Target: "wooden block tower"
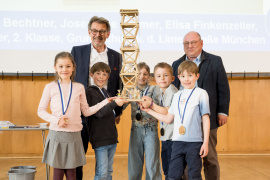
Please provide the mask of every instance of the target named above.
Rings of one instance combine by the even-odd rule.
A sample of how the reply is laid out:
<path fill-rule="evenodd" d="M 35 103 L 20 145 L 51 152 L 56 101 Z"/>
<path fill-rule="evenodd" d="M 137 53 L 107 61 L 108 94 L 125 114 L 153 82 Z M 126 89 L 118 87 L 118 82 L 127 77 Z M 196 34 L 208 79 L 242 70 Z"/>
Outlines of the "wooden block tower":
<path fill-rule="evenodd" d="M 120 12 L 122 17 L 120 25 L 122 29 L 123 35 L 123 41 L 120 48 L 123 59 L 122 70 L 121 68 L 120 76 L 122 80 L 123 84 L 123 89 L 120 95 L 129 101 L 140 101 L 140 95 L 138 90 L 136 89 L 138 73 L 137 66 L 137 61 L 136 63 L 139 53 L 139 47 L 136 38 L 139 28 L 139 24 L 138 17 L 139 13 L 137 9 L 121 9 Z"/>

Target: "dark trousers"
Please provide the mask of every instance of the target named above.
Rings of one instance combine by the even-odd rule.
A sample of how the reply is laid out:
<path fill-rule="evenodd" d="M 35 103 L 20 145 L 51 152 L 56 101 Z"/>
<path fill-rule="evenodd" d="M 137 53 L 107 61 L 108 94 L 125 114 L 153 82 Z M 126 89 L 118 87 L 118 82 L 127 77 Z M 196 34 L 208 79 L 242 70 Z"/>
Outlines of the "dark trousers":
<path fill-rule="evenodd" d="M 169 140 L 165 141 L 162 141 L 161 157 L 162 161 L 162 166 L 165 177 L 165 180 L 168 180 L 169 165 L 171 157 L 172 147 L 173 141 Z"/>
<path fill-rule="evenodd" d="M 189 167 L 188 174 L 190 180 L 202 180 L 201 172 L 202 166 L 202 161 L 200 155 L 199 155 L 202 142 L 190 142 L 174 141 L 173 145 L 172 146 L 172 151 L 170 164 L 169 169 L 169 180 L 180 180 L 183 176 L 186 165 Z"/>
<path fill-rule="evenodd" d="M 208 143 L 209 150 L 208 155 L 204 158 L 203 159 L 204 172 L 205 176 L 205 180 L 220 180 L 220 170 L 217 153 L 216 149 L 217 141 L 217 129 L 212 129 L 211 131 L 210 129 L 209 141 L 209 145 Z M 188 167 L 186 167 L 185 171 L 184 180 L 189 180 L 188 175 Z"/>
<path fill-rule="evenodd" d="M 84 148 L 85 152 L 86 153 L 88 149 L 89 139 L 89 137 L 86 124 L 84 122 L 83 124 L 83 128 L 81 132 L 81 135 Z M 76 180 L 82 180 L 83 178 L 83 166 L 79 166 L 81 167 L 77 167 L 76 170 Z"/>

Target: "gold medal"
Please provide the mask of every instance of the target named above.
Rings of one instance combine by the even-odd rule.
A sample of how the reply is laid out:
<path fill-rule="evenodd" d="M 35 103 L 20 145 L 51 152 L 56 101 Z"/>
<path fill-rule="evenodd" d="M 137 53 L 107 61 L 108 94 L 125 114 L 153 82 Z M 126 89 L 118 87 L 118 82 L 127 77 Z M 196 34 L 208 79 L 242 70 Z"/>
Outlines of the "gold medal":
<path fill-rule="evenodd" d="M 181 127 L 179 129 L 179 133 L 180 135 L 184 135 L 186 130 L 184 126 L 182 124 Z"/>
<path fill-rule="evenodd" d="M 67 122 L 68 122 L 68 118 L 64 118 L 64 121 Z"/>

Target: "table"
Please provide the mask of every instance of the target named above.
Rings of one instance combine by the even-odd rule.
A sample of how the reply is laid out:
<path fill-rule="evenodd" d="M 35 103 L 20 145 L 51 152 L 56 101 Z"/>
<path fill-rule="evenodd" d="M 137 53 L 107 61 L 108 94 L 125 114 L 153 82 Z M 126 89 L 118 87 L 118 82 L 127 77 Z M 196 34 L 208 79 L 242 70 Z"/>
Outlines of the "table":
<path fill-rule="evenodd" d="M 21 128 L 15 127 L 17 128 L 0 128 L 0 131 L 38 131 L 36 130 L 42 131 L 43 149 L 44 147 L 45 149 L 45 141 L 46 143 L 45 132 L 46 130 L 50 130 L 49 129 L 48 127 L 36 127 L 38 128 L 34 127 L 24 128 L 23 127 Z M 46 179 L 49 180 L 50 176 L 50 168 L 48 164 L 45 164 L 46 170 Z"/>

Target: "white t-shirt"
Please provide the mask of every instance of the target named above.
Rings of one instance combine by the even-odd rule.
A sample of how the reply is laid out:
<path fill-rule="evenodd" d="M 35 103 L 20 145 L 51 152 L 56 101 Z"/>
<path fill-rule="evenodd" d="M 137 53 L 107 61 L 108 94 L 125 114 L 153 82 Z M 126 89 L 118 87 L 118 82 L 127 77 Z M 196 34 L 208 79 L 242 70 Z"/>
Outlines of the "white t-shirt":
<path fill-rule="evenodd" d="M 202 116 L 206 114 L 210 114 L 209 99 L 208 95 L 206 91 L 202 89 L 197 87 L 193 92 L 188 101 L 185 112 L 183 122 L 183 126 L 184 126 L 186 130 L 184 135 L 179 134 L 179 129 L 182 125 L 181 121 L 182 121 L 183 114 L 186 102 L 193 89 L 184 89 L 174 94 L 173 100 L 168 112 L 174 115 L 174 128 L 172 141 L 199 142 L 203 142 L 202 131 Z M 179 101 L 179 97 L 181 93 L 180 103 Z M 179 112 L 179 108 L 180 110 L 180 115 Z"/>

